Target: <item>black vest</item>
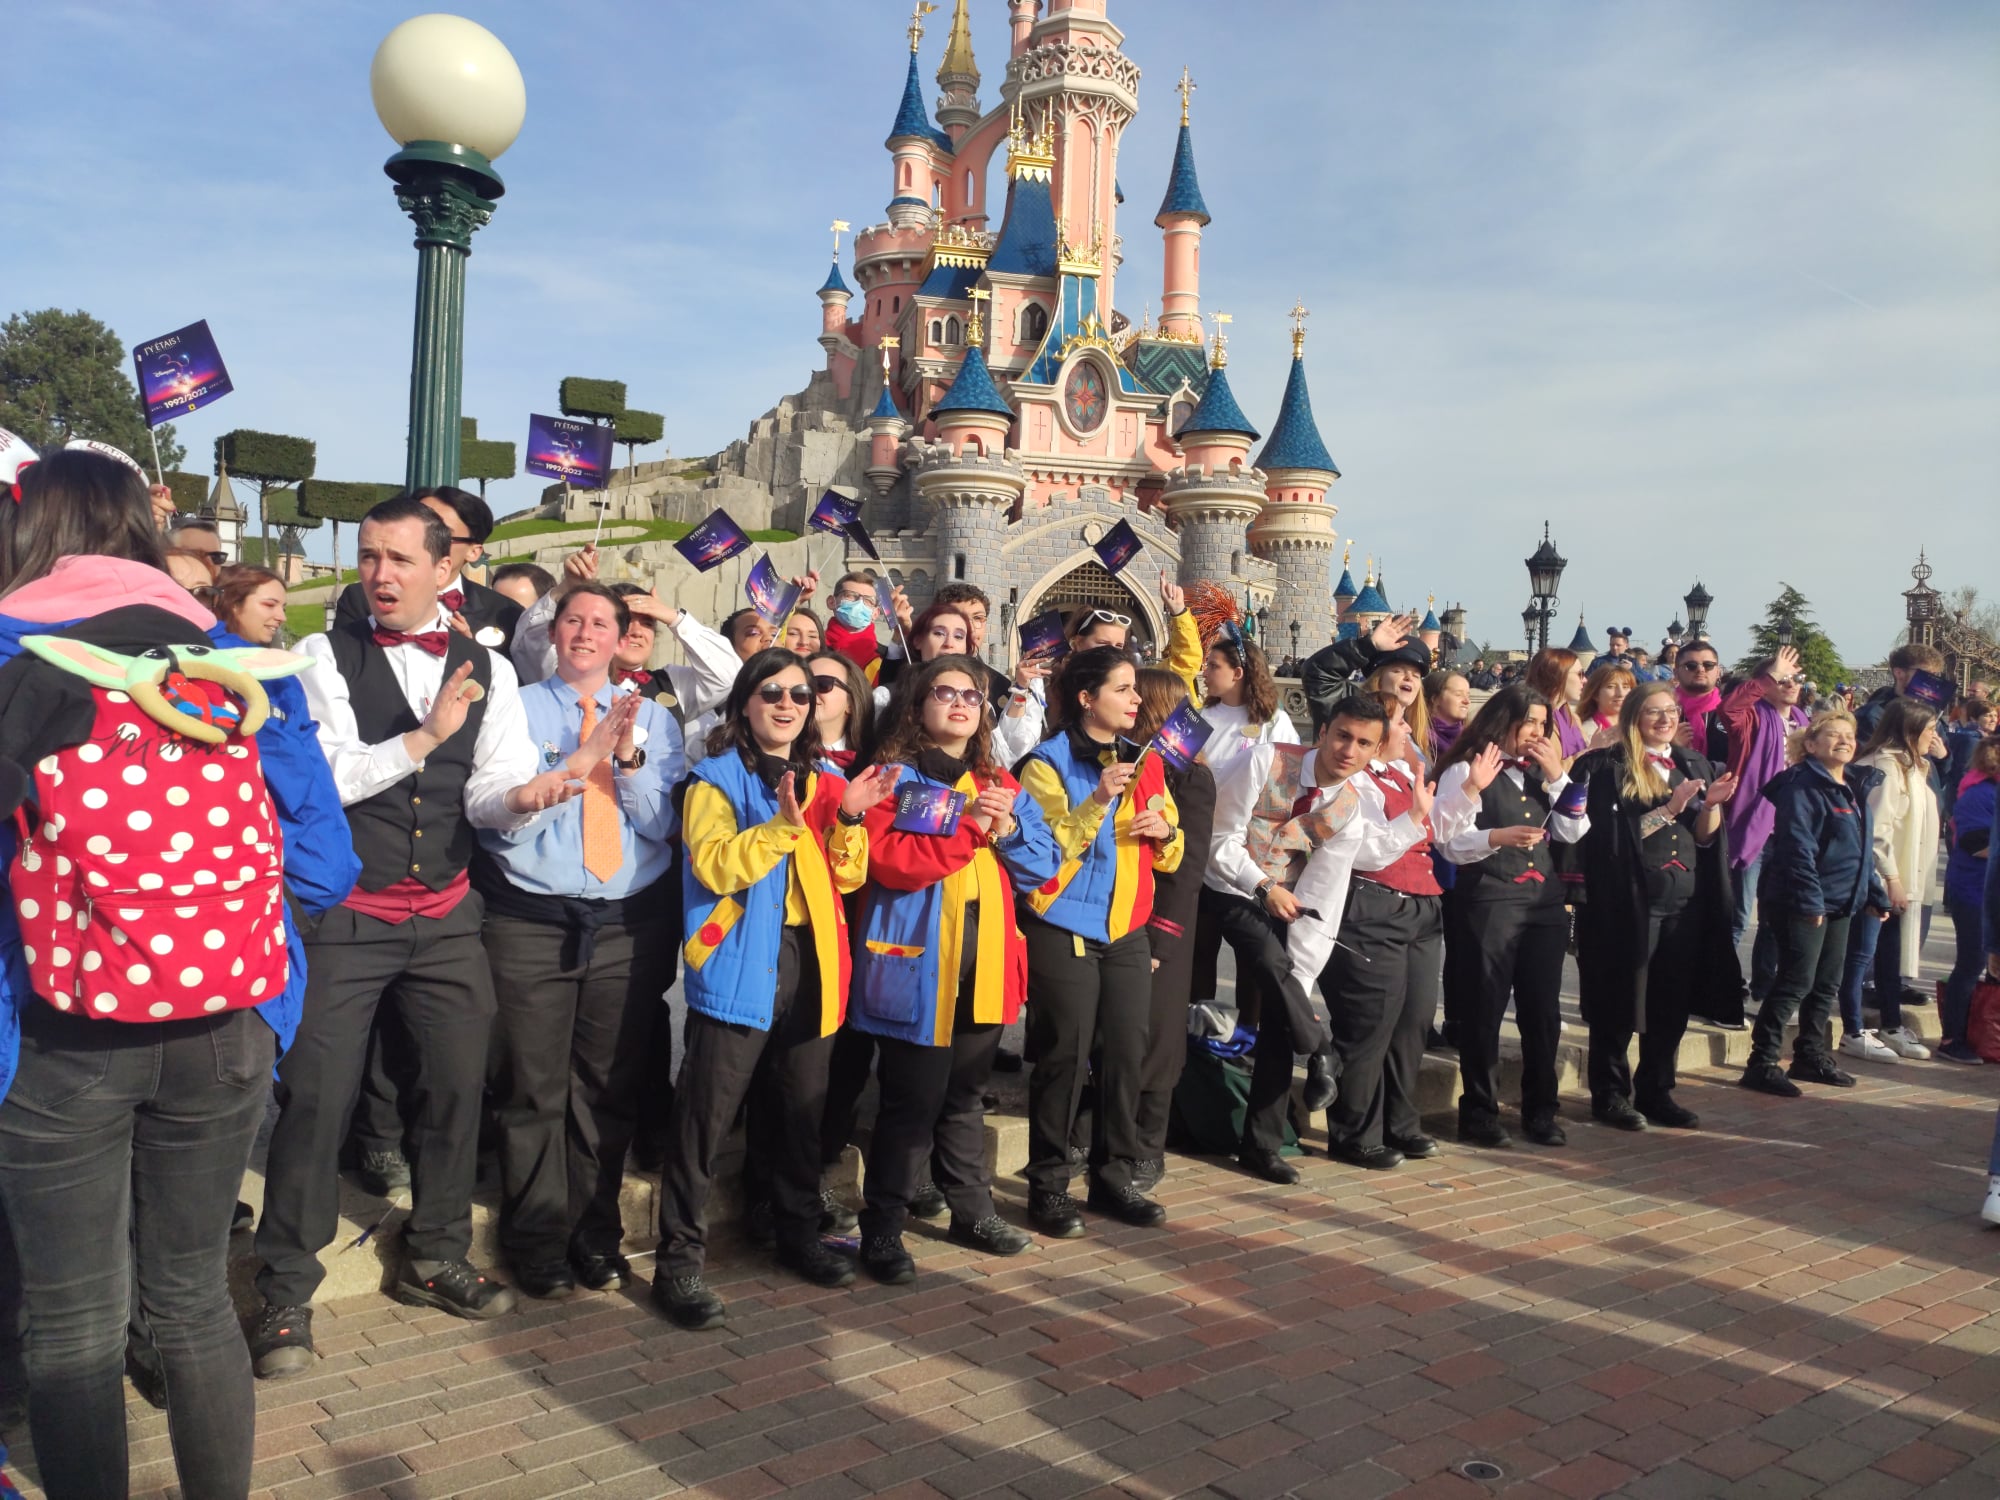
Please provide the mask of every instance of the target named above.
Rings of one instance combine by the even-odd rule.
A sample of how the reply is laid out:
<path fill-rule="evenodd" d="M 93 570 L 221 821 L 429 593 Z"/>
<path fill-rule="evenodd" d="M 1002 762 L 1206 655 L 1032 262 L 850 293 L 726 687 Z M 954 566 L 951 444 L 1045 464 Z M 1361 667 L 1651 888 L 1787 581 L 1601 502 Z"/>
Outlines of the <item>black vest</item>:
<path fill-rule="evenodd" d="M 1486 899 L 1517 893 L 1507 889 L 1520 882 L 1523 894 L 1537 900 L 1557 895 L 1559 883 L 1548 839 L 1528 848 L 1501 847 L 1493 850 L 1485 859 L 1458 869 L 1457 885 Z M 1515 827 L 1546 827 L 1552 806 L 1536 769 L 1523 773 L 1525 786 L 1517 788 L 1506 770 L 1501 771 L 1483 793 L 1477 826 L 1484 830 Z M 1541 882 L 1521 879 L 1532 871 L 1541 876 Z"/>
<path fill-rule="evenodd" d="M 463 790 L 473 768 L 475 748 L 487 701 L 484 695 L 470 706 L 465 722 L 417 771 L 370 797 L 345 808 L 356 853 L 363 863 L 358 888 L 371 893 L 411 878 L 433 891 L 441 890 L 466 870 L 476 847 L 475 833 L 463 815 Z M 329 636 L 336 666 L 346 681 L 361 741 L 374 745 L 418 729 L 422 721 L 410 706 L 382 648 L 373 643 L 371 624 L 366 619 L 337 621 Z M 453 630 L 442 666 L 445 680 L 465 662 L 473 663 L 472 679 L 490 696 L 493 667 L 487 650 Z"/>

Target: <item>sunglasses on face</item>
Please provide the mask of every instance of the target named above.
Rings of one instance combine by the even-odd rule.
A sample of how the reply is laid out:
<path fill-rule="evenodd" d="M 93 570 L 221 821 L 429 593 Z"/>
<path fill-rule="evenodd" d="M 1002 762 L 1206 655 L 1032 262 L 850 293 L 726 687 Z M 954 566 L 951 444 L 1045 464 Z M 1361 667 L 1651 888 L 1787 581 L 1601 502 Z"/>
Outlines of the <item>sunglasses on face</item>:
<path fill-rule="evenodd" d="M 847 692 L 847 684 L 839 678 L 827 675 L 815 675 L 812 680 L 812 687 L 814 692 L 821 695 L 836 691 Z"/>
<path fill-rule="evenodd" d="M 947 706 L 958 704 L 968 707 L 976 707 L 984 703 L 984 695 L 980 689 L 972 687 L 962 688 L 955 688 L 942 684 L 934 684 L 931 690 L 931 701 Z"/>
<path fill-rule="evenodd" d="M 788 696 L 793 704 L 800 706 L 810 705 L 814 700 L 814 688 L 810 685 L 799 684 L 788 687 L 768 681 L 757 689 L 757 695 L 766 705 L 777 706 Z"/>
<path fill-rule="evenodd" d="M 1779 687 L 1788 687 L 1799 684 L 1802 679 L 1794 674 L 1771 678 Z"/>
<path fill-rule="evenodd" d="M 1715 669 L 1719 666 L 1719 662 L 1702 660 L 1682 661 L 1676 663 L 1681 670 L 1703 672 Z"/>

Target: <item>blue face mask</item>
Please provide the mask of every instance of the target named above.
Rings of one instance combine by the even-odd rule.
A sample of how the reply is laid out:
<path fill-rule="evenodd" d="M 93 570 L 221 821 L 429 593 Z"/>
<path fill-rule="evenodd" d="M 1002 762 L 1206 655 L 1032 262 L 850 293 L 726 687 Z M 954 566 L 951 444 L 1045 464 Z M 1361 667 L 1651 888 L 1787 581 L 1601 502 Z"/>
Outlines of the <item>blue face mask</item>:
<path fill-rule="evenodd" d="M 873 608 L 868 602 L 855 598 L 848 598 L 840 603 L 833 611 L 834 618 L 849 629 L 859 629 L 867 626 L 873 620 Z"/>

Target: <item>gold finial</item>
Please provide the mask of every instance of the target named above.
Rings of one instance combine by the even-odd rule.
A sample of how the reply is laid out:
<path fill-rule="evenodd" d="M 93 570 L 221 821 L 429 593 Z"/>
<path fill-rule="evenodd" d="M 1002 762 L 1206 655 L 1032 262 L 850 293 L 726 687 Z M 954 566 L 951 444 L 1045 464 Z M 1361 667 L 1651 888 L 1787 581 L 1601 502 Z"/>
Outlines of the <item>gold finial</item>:
<path fill-rule="evenodd" d="M 1198 86 L 1192 79 L 1189 69 L 1184 66 L 1182 75 L 1176 87 L 1181 96 L 1181 125 L 1186 128 L 1190 121 L 1190 97 Z"/>
<path fill-rule="evenodd" d="M 1375 580 L 1373 559 L 1371 554 L 1367 559 L 1364 586 L 1374 585 Z"/>
<path fill-rule="evenodd" d="M 915 54 L 919 49 L 919 45 L 924 32 L 923 19 L 936 11 L 937 6 L 929 0 L 917 0 L 913 7 L 912 16 L 908 31 L 911 52 Z"/>
<path fill-rule="evenodd" d="M 881 363 L 885 384 L 889 380 L 892 368 L 893 352 L 900 347 L 900 339 L 895 336 L 884 336 L 880 341 Z"/>
<path fill-rule="evenodd" d="M 1351 562 L 1352 540 L 1351 538 L 1346 541 L 1343 552 L 1343 571 L 1346 572 Z"/>
<path fill-rule="evenodd" d="M 1290 311 L 1292 338 L 1295 361 L 1302 358 L 1306 319 L 1310 316 L 1309 310 L 1299 300 Z"/>
<path fill-rule="evenodd" d="M 968 0 L 956 0 L 944 56 L 938 74 L 938 81 L 942 87 L 945 77 L 957 75 L 977 81 L 980 75 L 974 60 L 969 23 Z"/>
<path fill-rule="evenodd" d="M 1211 368 L 1221 370 L 1226 364 L 1226 335 L 1223 328 L 1233 323 L 1233 315 L 1218 311 L 1209 315 L 1215 325 L 1212 342 Z"/>
<path fill-rule="evenodd" d="M 983 346 L 984 336 L 983 307 L 992 294 L 986 288 L 972 287 L 967 294 L 973 305 L 967 322 L 966 337 L 969 348 Z"/>
<path fill-rule="evenodd" d="M 840 240 L 843 233 L 849 231 L 851 227 L 849 221 L 834 219 L 831 224 L 830 229 L 833 236 L 833 259 L 837 262 L 840 255 Z"/>

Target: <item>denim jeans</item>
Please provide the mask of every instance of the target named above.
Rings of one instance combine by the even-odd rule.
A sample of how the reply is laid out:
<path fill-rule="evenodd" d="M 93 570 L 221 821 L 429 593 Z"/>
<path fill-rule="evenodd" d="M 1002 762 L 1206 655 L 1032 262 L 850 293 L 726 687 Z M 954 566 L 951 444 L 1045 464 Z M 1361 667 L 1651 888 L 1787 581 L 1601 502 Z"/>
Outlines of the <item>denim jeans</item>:
<path fill-rule="evenodd" d="M 1852 919 L 1849 931 L 1840 996 L 1840 1009 L 1843 1035 L 1856 1035 L 1863 1030 L 1862 1003 L 1863 982 L 1879 961 L 1879 943 L 1887 938 L 1883 923 L 1877 921 L 1871 911 L 1864 911 Z M 1900 1024 L 1900 1009 L 1892 995 L 1883 1011 L 1882 1028 L 1892 1030 Z M 1878 1007 L 1884 1005 L 1879 976 L 1875 981 Z M 1891 1011 L 1897 1016 L 1895 1022 L 1887 1019 Z"/>
<path fill-rule="evenodd" d="M 2000 1178 L 2000 1114 L 1996 1114 L 1995 1133 L 1989 1157 L 1989 1174 Z"/>
<path fill-rule="evenodd" d="M 232 1215 L 251 1141 L 262 1117 L 276 1037 L 251 1010 L 156 1024 L 97 1021 L 30 1000 L 23 1012 L 20 1069 L 0 1111 L 0 1190 L 17 1247 L 27 1314 L 30 1427 L 49 1500 L 122 1500 L 129 1488 L 123 1369 L 135 1263 L 139 1297 L 165 1372 L 170 1438 L 184 1495 L 237 1500 L 249 1491 L 255 1416 L 248 1352 L 227 1292 L 227 1248 Z"/>
<path fill-rule="evenodd" d="M 1946 903 L 1955 933 L 1955 963 L 1947 980 L 1940 1018 L 1943 1040 L 1965 1041 L 1972 995 L 1985 963 L 1985 954 L 1981 939 L 1981 913 L 1977 903 L 1955 901 Z"/>
<path fill-rule="evenodd" d="M 1780 1057 L 1784 1030 L 1796 1013 L 1799 1028 L 1792 1050 L 1796 1061 L 1828 1045 L 1830 1024 L 1846 959 L 1850 922 L 1873 918 L 1828 917 L 1818 922 L 1789 910 L 1772 912 L 1769 924 L 1780 951 L 1779 970 L 1769 995 L 1760 1010 L 1752 1033 L 1752 1065 L 1775 1065 Z"/>
<path fill-rule="evenodd" d="M 1762 920 L 1760 915 L 1754 940 L 1748 982 L 1751 995 L 1760 1001 L 1769 994 L 1778 972 L 1779 956 L 1776 931 L 1772 923 Z M 1732 919 L 1731 944 L 1739 944 L 1758 909 L 1757 888 L 1761 871 L 1762 853 L 1745 867 L 1731 871 L 1735 884 L 1735 907 Z"/>

